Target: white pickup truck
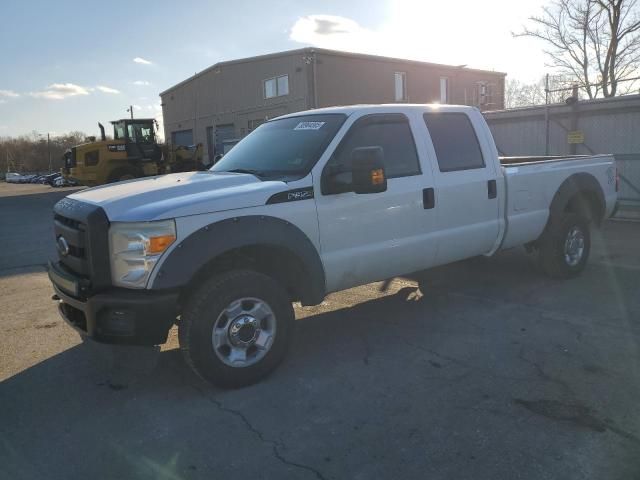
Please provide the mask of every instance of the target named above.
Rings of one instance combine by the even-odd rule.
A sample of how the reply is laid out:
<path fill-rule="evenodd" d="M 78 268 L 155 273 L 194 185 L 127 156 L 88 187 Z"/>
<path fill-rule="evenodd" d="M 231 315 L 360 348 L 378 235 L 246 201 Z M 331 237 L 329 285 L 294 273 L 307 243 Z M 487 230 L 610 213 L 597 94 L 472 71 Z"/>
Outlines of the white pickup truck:
<path fill-rule="evenodd" d="M 419 271 L 436 266 L 521 245 L 538 255 L 542 270 L 555 277 L 570 278 L 583 270 L 590 251 L 590 228 L 612 214 L 617 200 L 617 177 L 613 157 L 604 155 L 574 158 L 499 158 L 489 129 L 478 109 L 461 106 L 419 105 L 379 105 L 329 108 L 291 114 L 266 122 L 240 142 L 209 171 L 175 174 L 122 182 L 73 193 L 54 207 L 54 225 L 59 258 L 48 266 L 61 316 L 83 334 L 106 343 L 163 344 L 172 325 L 178 323 L 180 346 L 188 363 L 204 378 L 223 386 L 241 386 L 255 382 L 273 370 L 283 358 L 292 335 L 294 320 L 293 302 L 317 305 L 331 292 Z"/>

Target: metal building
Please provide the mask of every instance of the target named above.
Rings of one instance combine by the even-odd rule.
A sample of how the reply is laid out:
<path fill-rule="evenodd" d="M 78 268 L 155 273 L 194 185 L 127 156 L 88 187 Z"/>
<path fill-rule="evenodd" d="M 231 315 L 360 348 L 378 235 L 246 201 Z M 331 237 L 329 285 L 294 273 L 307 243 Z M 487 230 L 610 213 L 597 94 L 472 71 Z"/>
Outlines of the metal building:
<path fill-rule="evenodd" d="M 284 114 L 308 109 L 337 105 L 404 102 L 411 103 L 445 103 L 475 105 L 484 110 L 502 109 L 504 105 L 504 73 L 422 62 L 312 48 L 296 50 L 218 63 L 170 88 L 160 94 L 164 120 L 165 138 L 173 144 L 188 145 L 202 142 L 209 160 L 266 120 Z"/>

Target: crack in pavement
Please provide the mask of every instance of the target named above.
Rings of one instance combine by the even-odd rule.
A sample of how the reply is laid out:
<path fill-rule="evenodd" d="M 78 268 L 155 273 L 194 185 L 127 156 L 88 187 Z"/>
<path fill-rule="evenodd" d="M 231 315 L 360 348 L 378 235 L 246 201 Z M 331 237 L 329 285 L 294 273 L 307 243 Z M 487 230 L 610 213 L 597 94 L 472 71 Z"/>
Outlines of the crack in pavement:
<path fill-rule="evenodd" d="M 468 370 L 469 371 L 461 376 L 466 376 L 471 370 L 489 378 L 507 380 L 517 382 L 528 381 L 530 378 L 522 377 L 517 377 L 498 374 L 489 369 L 479 367 L 475 365 L 471 365 L 459 359 L 441 353 L 430 348 L 415 344 L 401 337 L 396 335 L 395 338 L 401 341 L 406 345 L 413 348 L 430 354 L 435 357 L 452 363 L 460 367 Z"/>
<path fill-rule="evenodd" d="M 232 415 L 241 420 L 246 427 L 251 432 L 262 442 L 271 446 L 273 455 L 278 461 L 285 465 L 305 470 L 313 474 L 318 480 L 327 480 L 319 470 L 311 466 L 299 463 L 287 459 L 279 452 L 279 447 L 285 446 L 280 442 L 266 438 L 261 431 L 254 427 L 245 415 L 240 411 L 227 407 L 220 401 L 209 395 L 196 385 L 190 384 L 190 386 L 213 404 L 221 411 Z"/>
<path fill-rule="evenodd" d="M 521 347 L 516 357 L 523 362 L 531 366 L 535 369 L 538 376 L 542 379 L 548 382 L 553 383 L 561 387 L 567 393 L 571 396 L 575 396 L 571 388 L 568 383 L 563 380 L 548 374 L 539 363 L 531 360 L 525 357 L 524 352 L 524 347 Z"/>
<path fill-rule="evenodd" d="M 512 402 L 525 408 L 531 412 L 553 420 L 561 421 L 602 433 L 608 430 L 640 446 L 640 437 L 619 427 L 611 420 L 606 419 L 602 420 L 595 415 L 595 410 L 578 403 L 565 403 L 555 400 L 544 399 L 532 401 L 518 398 L 514 398 Z M 569 398 L 575 399 L 576 395 L 567 382 L 548 374 L 539 363 L 528 359 L 524 355 L 524 348 L 521 348 L 517 356 L 522 361 L 532 366 L 542 380 L 555 384 L 561 387 Z"/>
<path fill-rule="evenodd" d="M 628 336 L 629 331 L 611 323 L 611 320 L 620 320 L 622 317 L 614 316 L 608 316 L 606 321 L 603 316 L 601 320 L 577 313 L 569 313 L 552 310 L 547 308 L 541 307 L 534 303 L 518 302 L 466 293 L 453 291 L 449 291 L 449 295 L 468 300 L 477 302 L 481 304 L 507 307 L 515 309 L 524 307 L 541 315 L 542 319 L 547 320 L 560 321 L 565 323 L 572 327 L 579 325 L 597 326 L 606 328 L 616 333 L 623 333 Z"/>

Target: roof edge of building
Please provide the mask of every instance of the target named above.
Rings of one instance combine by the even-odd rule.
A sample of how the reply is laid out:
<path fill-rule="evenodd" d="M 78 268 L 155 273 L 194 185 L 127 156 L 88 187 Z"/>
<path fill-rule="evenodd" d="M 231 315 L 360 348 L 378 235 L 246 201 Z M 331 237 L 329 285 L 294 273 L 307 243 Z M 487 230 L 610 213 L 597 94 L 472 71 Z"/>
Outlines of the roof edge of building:
<path fill-rule="evenodd" d="M 266 59 L 282 57 L 301 53 L 305 53 L 312 50 L 311 48 L 303 48 L 299 49 L 296 49 L 277 52 L 238 59 L 218 62 L 174 85 L 159 93 L 159 95 L 162 96 L 177 88 L 194 80 L 210 71 L 223 66 L 245 63 L 257 60 L 262 60 Z"/>
<path fill-rule="evenodd" d="M 468 68 L 465 66 L 457 66 L 416 60 L 353 52 L 336 50 L 314 47 L 305 47 L 298 49 L 288 50 L 238 59 L 218 62 L 172 86 L 159 93 L 160 97 L 180 87 L 217 68 L 224 66 L 245 63 L 257 60 L 262 60 L 306 53 L 317 53 L 345 57 L 370 59 L 391 62 L 429 66 L 446 69 L 458 69 L 463 71 L 483 73 L 504 76 L 508 73 L 498 71 L 472 68 Z"/>

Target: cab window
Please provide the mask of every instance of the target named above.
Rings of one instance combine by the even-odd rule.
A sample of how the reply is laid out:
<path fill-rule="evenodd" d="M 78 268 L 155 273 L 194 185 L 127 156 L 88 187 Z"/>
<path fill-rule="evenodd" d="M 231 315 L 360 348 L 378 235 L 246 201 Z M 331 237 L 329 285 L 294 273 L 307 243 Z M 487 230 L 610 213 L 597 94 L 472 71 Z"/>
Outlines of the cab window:
<path fill-rule="evenodd" d="M 425 113 L 423 117 L 431 138 L 436 154 L 440 172 L 448 172 L 484 168 L 485 164 L 477 136 L 468 116 L 463 113 L 436 112 L 434 113 Z"/>
<path fill-rule="evenodd" d="M 418 157 L 414 140 L 407 117 L 402 114 L 375 114 L 362 117 L 355 122 L 332 156 L 327 165 L 327 170 L 333 170 L 333 175 L 338 182 L 347 186 L 351 184 L 351 154 L 354 148 L 380 146 L 384 153 L 384 162 L 386 175 L 388 179 L 417 175 L 421 173 Z"/>
<path fill-rule="evenodd" d="M 123 122 L 119 122 L 114 124 L 114 139 L 118 140 L 119 139 L 124 139 L 125 137 L 125 131 L 124 124 Z"/>
<path fill-rule="evenodd" d="M 129 123 L 127 126 L 129 141 L 136 143 L 153 143 L 153 131 L 151 125 L 145 124 Z"/>

